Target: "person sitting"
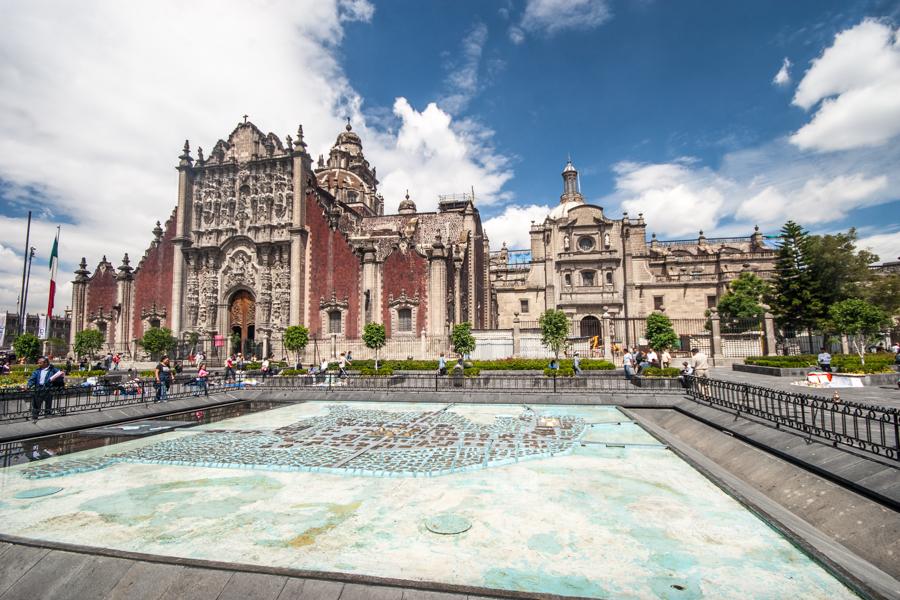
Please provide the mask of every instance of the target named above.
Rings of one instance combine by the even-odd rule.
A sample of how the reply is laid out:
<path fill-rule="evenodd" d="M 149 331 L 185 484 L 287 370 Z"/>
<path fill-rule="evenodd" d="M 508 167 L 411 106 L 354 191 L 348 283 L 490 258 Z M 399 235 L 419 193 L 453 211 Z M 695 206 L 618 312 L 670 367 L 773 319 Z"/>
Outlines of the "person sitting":
<path fill-rule="evenodd" d="M 680 383 L 683 388 L 689 388 L 689 378 L 694 372 L 693 368 L 686 360 L 682 364 L 682 368 L 678 379 Z"/>
<path fill-rule="evenodd" d="M 825 347 L 822 347 L 820 352 L 817 358 L 818 365 L 820 370 L 828 373 L 832 372 L 831 364 L 832 358 L 830 354 Z"/>

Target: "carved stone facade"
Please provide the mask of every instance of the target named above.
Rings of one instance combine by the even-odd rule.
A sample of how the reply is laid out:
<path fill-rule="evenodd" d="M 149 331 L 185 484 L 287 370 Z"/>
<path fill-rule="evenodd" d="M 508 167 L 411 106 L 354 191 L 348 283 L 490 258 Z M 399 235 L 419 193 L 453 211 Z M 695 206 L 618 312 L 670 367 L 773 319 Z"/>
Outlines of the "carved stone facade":
<path fill-rule="evenodd" d="M 91 276 L 84 260 L 73 285 L 73 333 L 90 326 L 105 329 L 108 346 L 123 351 L 134 350 L 134 343 L 150 326 L 166 326 L 181 340 L 196 334 L 204 340 L 229 340 L 237 336 L 247 353 L 281 353 L 280 339 L 285 328 L 296 323 L 308 326 L 313 337 L 359 338 L 366 322 L 381 322 L 398 335 L 443 334 L 453 322 L 469 321 L 477 328 L 491 327 L 487 268 L 488 246 L 472 196 L 443 198 L 437 212 L 419 213 L 407 194 L 397 215 L 384 215 L 384 198 L 378 193 L 376 171 L 364 157 L 361 141 L 348 122 L 326 158 L 320 157 L 314 169 L 300 127 L 295 138 L 266 134 L 245 119 L 224 139 L 218 140 L 207 158 L 199 147 L 195 161 L 186 142 L 179 158 L 178 206 L 164 228 L 157 224 L 151 246 L 133 272 L 126 259 L 118 274 L 105 258 Z"/>
<path fill-rule="evenodd" d="M 500 328 L 511 328 L 516 315 L 523 321 L 536 321 L 546 308 L 562 309 L 577 323 L 585 323 L 585 330 L 595 335 L 596 325 L 605 313 L 615 317 L 644 318 L 654 311 L 663 311 L 672 318 L 703 318 L 706 309 L 715 306 L 731 280 L 747 270 L 767 278 L 774 267 L 775 251 L 766 245 L 758 228 L 750 237 L 707 239 L 702 231 L 696 240 L 660 241 L 653 235 L 648 243 L 643 216 L 612 219 L 605 215 L 602 207 L 586 204 L 578 186 L 578 174 L 570 161 L 562 173 L 564 184 L 560 201 L 543 222 L 531 222 L 531 249 L 526 251 L 510 251 L 504 247 L 492 254 L 490 267 L 494 318 Z"/>

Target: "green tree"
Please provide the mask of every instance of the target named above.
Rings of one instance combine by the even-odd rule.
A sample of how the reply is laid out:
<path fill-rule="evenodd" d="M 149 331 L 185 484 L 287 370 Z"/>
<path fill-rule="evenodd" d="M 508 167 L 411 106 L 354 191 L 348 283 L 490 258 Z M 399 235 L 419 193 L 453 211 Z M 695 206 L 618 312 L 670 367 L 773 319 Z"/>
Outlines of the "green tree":
<path fill-rule="evenodd" d="M 167 328 L 154 327 L 147 330 L 141 339 L 138 343 L 156 359 L 161 354 L 175 347 L 177 341 L 172 335 L 171 331 Z"/>
<path fill-rule="evenodd" d="M 662 351 L 678 345 L 679 339 L 674 329 L 670 318 L 662 313 L 653 313 L 647 317 L 646 324 L 646 337 L 650 348 Z"/>
<path fill-rule="evenodd" d="M 26 332 L 15 338 L 13 344 L 13 348 L 18 358 L 25 358 L 26 362 L 31 363 L 35 363 L 41 354 L 41 341 L 35 335 Z"/>
<path fill-rule="evenodd" d="M 294 325 L 286 328 L 284 332 L 283 341 L 284 348 L 290 352 L 294 352 L 296 360 L 299 360 L 299 355 L 305 348 L 308 344 L 309 340 L 309 330 L 305 326 L 299 325 Z"/>
<path fill-rule="evenodd" d="M 859 354 L 862 364 L 865 364 L 864 356 L 866 347 L 870 340 L 890 324 L 890 319 L 884 311 L 868 302 L 860 299 L 847 299 L 833 304 L 829 310 L 830 324 L 837 332 L 847 335 L 849 340 Z"/>
<path fill-rule="evenodd" d="M 742 320 L 759 319 L 764 315 L 765 309 L 760 302 L 767 295 L 769 287 L 768 283 L 753 273 L 743 272 L 738 277 L 730 283 L 728 291 L 721 298 L 717 307 L 724 330 L 732 332 L 745 330 L 741 323 Z"/>
<path fill-rule="evenodd" d="M 859 297 L 861 289 L 874 277 L 868 266 L 878 261 L 878 256 L 864 249 L 857 249 L 856 244 L 858 237 L 855 228 L 851 228 L 847 232 L 820 236 L 809 236 L 808 261 L 811 276 L 816 282 L 815 286 L 821 303 L 820 308 L 822 312 L 819 316 L 826 317 L 828 307 L 837 302 L 854 297 Z"/>
<path fill-rule="evenodd" d="M 565 347 L 569 332 L 569 319 L 563 311 L 554 309 L 548 309 L 541 316 L 539 320 L 539 325 L 541 332 L 541 340 L 542 344 L 553 352 L 556 359 L 558 360 L 560 351 Z"/>
<path fill-rule="evenodd" d="M 378 351 L 386 344 L 386 331 L 383 324 L 371 322 L 365 325 L 362 338 L 364 343 L 367 348 L 375 350 L 375 369 L 378 370 L 379 364 Z"/>
<path fill-rule="evenodd" d="M 454 351 L 461 359 L 467 354 L 473 352 L 476 346 L 476 341 L 471 332 L 471 324 L 467 322 L 454 325 L 451 335 L 451 344 Z"/>
<path fill-rule="evenodd" d="M 811 328 L 822 314 L 823 306 L 817 288 L 817 282 L 809 266 L 811 244 L 809 234 L 793 221 L 788 221 L 783 227 L 780 233 L 780 244 L 775 266 L 776 272 L 766 299 L 780 327 L 795 331 Z"/>
<path fill-rule="evenodd" d="M 874 276 L 860 291 L 861 297 L 874 305 L 879 307 L 889 316 L 895 317 L 900 316 L 900 272 Z"/>
<path fill-rule="evenodd" d="M 67 341 L 61 338 L 57 337 L 51 337 L 46 340 L 48 347 L 48 353 L 58 356 L 65 353 L 68 345 Z"/>
<path fill-rule="evenodd" d="M 93 357 L 96 352 L 101 348 L 105 340 L 103 333 L 95 329 L 87 329 L 76 333 L 75 339 L 74 350 L 77 356 L 85 356 L 89 359 Z"/>

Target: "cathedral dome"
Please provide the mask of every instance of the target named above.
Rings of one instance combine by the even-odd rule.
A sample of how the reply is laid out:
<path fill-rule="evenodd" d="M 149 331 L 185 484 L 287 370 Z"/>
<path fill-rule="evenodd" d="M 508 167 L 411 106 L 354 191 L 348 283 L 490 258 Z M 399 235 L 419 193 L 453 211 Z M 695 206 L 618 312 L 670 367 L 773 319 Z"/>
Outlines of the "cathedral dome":
<path fill-rule="evenodd" d="M 410 199 L 408 191 L 407 192 L 405 198 L 400 202 L 398 210 L 399 214 L 415 214 L 417 210 L 414 201 Z"/>
<path fill-rule="evenodd" d="M 352 127 L 348 120 L 348 122 L 345 127 L 345 131 L 340 133 L 336 139 L 335 146 L 356 146 L 361 148 L 362 144 L 359 135 L 352 131 Z"/>
<path fill-rule="evenodd" d="M 584 205 L 582 201 L 569 200 L 560 203 L 549 213 L 548 217 L 552 220 L 557 220 L 566 217 L 569 211 L 578 206 Z"/>

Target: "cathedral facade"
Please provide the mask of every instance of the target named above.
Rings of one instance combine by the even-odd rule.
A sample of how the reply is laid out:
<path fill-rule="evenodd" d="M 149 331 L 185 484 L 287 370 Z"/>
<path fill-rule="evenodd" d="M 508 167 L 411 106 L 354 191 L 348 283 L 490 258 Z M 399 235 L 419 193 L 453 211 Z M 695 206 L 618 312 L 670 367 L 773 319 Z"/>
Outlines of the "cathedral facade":
<path fill-rule="evenodd" d="M 467 321 L 477 328 L 491 328 L 488 264 L 489 247 L 473 197 L 466 195 L 442 197 L 437 212 L 419 212 L 408 192 L 395 215 L 385 215 L 375 170 L 364 157 L 361 140 L 348 123 L 326 157 L 320 156 L 314 165 L 300 127 L 295 138 L 266 134 L 245 119 L 206 156 L 199 147 L 195 160 L 186 141 L 178 165 L 177 205 L 165 225 L 157 224 L 152 242 L 135 269 L 126 254 L 117 268 L 104 257 L 91 273 L 84 258 L 74 280 L 72 341 L 76 332 L 91 327 L 103 330 L 109 348 L 129 353 L 150 326 L 168 327 L 178 339 L 226 340 L 250 354 L 281 353 L 281 333 L 290 325 L 305 324 L 314 338 L 357 339 L 368 322 L 384 323 L 389 337 L 444 336 L 451 324 Z"/>
<path fill-rule="evenodd" d="M 661 241 L 653 233 L 648 242 L 645 221 L 642 214 L 632 218 L 626 213 L 619 219 L 607 217 L 602 207 L 586 203 L 579 187 L 577 170 L 569 160 L 562 173 L 563 191 L 558 203 L 542 222 L 532 222 L 530 228 L 530 250 L 510 251 L 504 247 L 491 255 L 491 278 L 495 318 L 499 328 L 512 328 L 515 319 L 526 322 L 535 321 L 546 308 L 563 310 L 574 323 L 576 337 L 599 337 L 602 317 L 640 321 L 658 310 L 674 319 L 702 319 L 707 309 L 714 308 L 732 280 L 746 270 L 768 278 L 774 268 L 775 250 L 766 245 L 758 228 L 748 237 L 707 238 L 701 230 L 696 239 Z"/>

